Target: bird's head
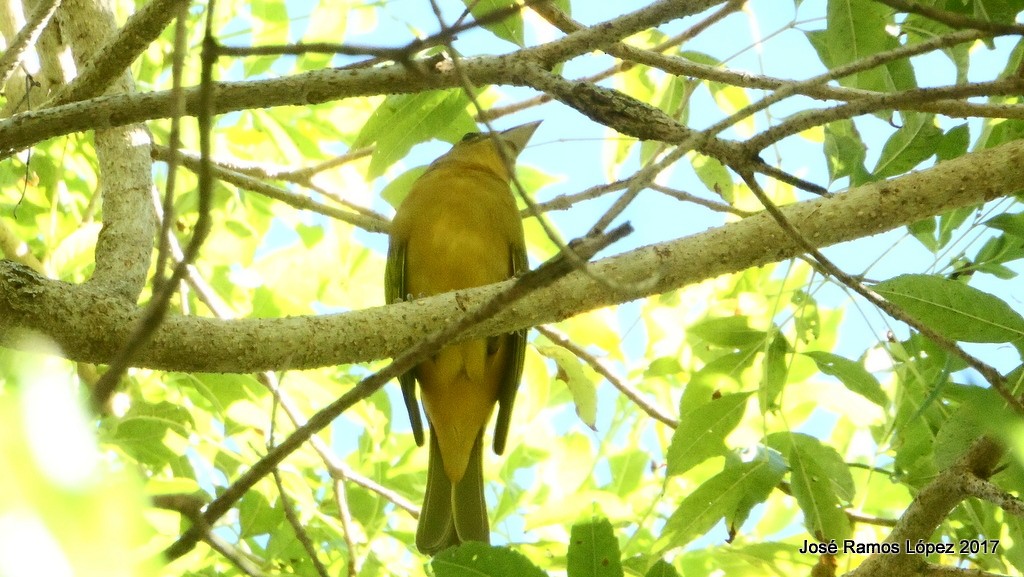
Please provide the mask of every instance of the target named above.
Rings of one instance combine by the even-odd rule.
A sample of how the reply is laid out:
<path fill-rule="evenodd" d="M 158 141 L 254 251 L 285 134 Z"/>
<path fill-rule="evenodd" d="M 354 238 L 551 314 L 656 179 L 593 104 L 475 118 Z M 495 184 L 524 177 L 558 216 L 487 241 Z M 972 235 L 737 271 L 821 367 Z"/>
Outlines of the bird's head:
<path fill-rule="evenodd" d="M 495 133 L 483 133 L 473 132 L 466 134 L 460 142 L 456 143 L 450 151 L 435 161 L 432 167 L 450 163 L 455 163 L 479 166 L 498 175 L 507 180 L 510 174 L 510 168 L 542 121 L 536 121 Z"/>

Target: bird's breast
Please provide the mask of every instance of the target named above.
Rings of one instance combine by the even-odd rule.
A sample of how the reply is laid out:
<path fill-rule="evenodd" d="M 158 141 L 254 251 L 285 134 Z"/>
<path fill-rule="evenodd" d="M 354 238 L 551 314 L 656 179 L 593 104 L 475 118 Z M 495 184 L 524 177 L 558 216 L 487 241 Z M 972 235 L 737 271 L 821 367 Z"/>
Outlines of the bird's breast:
<path fill-rule="evenodd" d="M 481 182 L 459 178 L 425 182 L 425 186 L 413 191 L 406 202 L 414 202 L 410 209 L 416 211 L 415 220 L 409 228 L 406 252 L 407 294 L 425 296 L 498 282 L 511 277 L 511 226 L 518 226 L 519 216 L 506 184 L 496 179 Z"/>

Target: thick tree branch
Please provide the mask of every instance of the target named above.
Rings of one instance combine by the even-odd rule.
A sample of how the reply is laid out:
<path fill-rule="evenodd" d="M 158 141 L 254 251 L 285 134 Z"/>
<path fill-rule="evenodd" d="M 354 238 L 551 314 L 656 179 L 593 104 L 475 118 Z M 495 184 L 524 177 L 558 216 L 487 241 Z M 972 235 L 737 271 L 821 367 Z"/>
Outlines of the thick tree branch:
<path fill-rule="evenodd" d="M 459 86 L 458 78 L 454 74 L 441 72 L 425 74 L 400 64 L 395 64 L 376 68 L 348 70 L 330 69 L 298 74 L 284 78 L 257 81 L 215 82 L 213 90 L 213 113 L 217 114 L 248 109 L 295 105 L 304 106 L 352 97 L 397 93 L 411 93 Z M 170 90 L 140 94 L 103 96 L 84 101 L 18 114 L 0 123 L 0 155 L 6 155 L 46 139 L 81 131 L 107 128 L 168 117 L 174 113 L 174 95 Z M 485 84 L 499 82 L 508 66 L 507 57 L 487 57 L 470 60 L 474 82 Z M 195 116 L 199 113 L 199 86 L 184 90 L 186 115 Z"/>
<path fill-rule="evenodd" d="M 70 83 L 60 88 L 52 98 L 50 105 L 74 102 L 102 94 L 114 79 L 123 74 L 135 59 L 154 41 L 189 0 L 152 0 L 129 18 L 125 25 L 101 47 L 95 51 L 96 57 L 85 64 L 84 68 L 80 68 L 78 76 Z"/>
<path fill-rule="evenodd" d="M 267 81 L 217 83 L 214 88 L 212 113 L 217 114 L 246 109 L 291 105 L 310 105 L 349 97 L 399 93 L 409 93 L 462 86 L 459 76 L 450 70 L 440 71 L 434 68 L 425 73 L 417 66 L 400 63 L 381 67 L 340 70 L 323 70 Z M 0 123 L 0 158 L 45 139 L 84 130 L 108 128 L 171 116 L 173 112 L 173 94 L 165 91 L 133 96 L 109 96 L 20 114 Z M 514 60 L 528 59 L 553 65 L 663 22 L 697 13 L 719 2 L 712 0 L 662 0 L 646 8 L 594 26 L 546 44 L 504 56 L 466 59 L 462 70 L 473 84 L 480 85 L 504 83 L 511 76 L 509 68 Z M 188 115 L 197 115 L 199 111 L 199 89 L 195 87 L 186 91 L 186 110 Z"/>
<path fill-rule="evenodd" d="M 60 4 L 60 0 L 47 0 L 38 4 L 26 24 L 8 44 L 6 49 L 0 56 L 0 86 L 6 84 L 16 68 L 22 61 L 25 54 L 35 42 L 56 11 Z"/>
<path fill-rule="evenodd" d="M 935 530 L 956 506 L 971 494 L 967 489 L 967 480 L 975 477 L 988 478 L 995 466 L 1004 453 L 1004 449 L 994 440 L 988 437 L 983 437 L 974 443 L 956 464 L 940 472 L 938 476 L 920 491 L 885 541 L 902 545 L 906 541 L 929 540 Z M 927 564 L 922 556 L 903 553 L 895 555 L 873 555 L 851 573 L 849 577 L 902 577 L 916 574 L 924 570 Z"/>
<path fill-rule="evenodd" d="M 508 283 L 493 285 L 382 307 L 333 315 L 225 321 L 194 317 L 169 317 L 136 359 L 137 366 L 180 371 L 245 372 L 274 369 L 318 367 L 381 358 L 396 354 L 461 315 L 463 311 L 501 291 Z M 664 292 L 716 276 L 794 257 L 804 251 L 766 212 L 743 220 L 684 238 L 645 247 L 593 263 L 593 272 L 631 290 L 616 292 L 577 272 L 529 296 L 517 305 L 466 332 L 465 338 L 479 337 L 557 321 L 592 309 Z M 806 239 L 821 247 L 872 235 L 951 210 L 1014 193 L 1020 188 L 1019 167 L 1024 165 L 1024 141 L 1017 141 L 941 163 L 930 169 L 862 187 L 835 196 L 781 207 L 782 213 Z M 102 291 L 45 279 L 22 266 L 0 260 L 0 345 L 19 347 L 18 330 L 32 330 L 48 334 L 72 360 L 106 362 L 138 318 L 138 311 L 127 309 Z"/>
<path fill-rule="evenodd" d="M 115 129 L 98 131 L 96 135 L 96 146 L 99 163 L 100 186 L 103 202 L 103 225 L 96 247 L 95 269 L 89 283 L 105 289 L 114 296 L 134 305 L 145 283 L 156 230 L 156 217 L 150 202 L 150 190 L 152 186 L 152 163 L 149 156 L 150 138 L 144 127 L 126 125 Z M 86 67 L 97 50 L 115 31 L 112 15 L 90 0 L 66 0 L 55 15 L 71 45 L 78 68 Z M 134 80 L 125 72 L 111 89 L 126 93 L 134 91 Z"/>

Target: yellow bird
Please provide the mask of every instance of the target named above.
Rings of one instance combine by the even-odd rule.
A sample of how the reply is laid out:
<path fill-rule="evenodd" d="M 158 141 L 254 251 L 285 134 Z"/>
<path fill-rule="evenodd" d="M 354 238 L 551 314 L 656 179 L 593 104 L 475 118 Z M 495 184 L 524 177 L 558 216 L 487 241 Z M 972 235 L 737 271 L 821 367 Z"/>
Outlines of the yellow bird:
<path fill-rule="evenodd" d="M 385 279 L 387 303 L 500 282 L 528 270 L 522 223 L 509 185 L 510 173 L 505 158 L 513 162 L 541 122 L 533 122 L 495 134 L 470 133 L 435 162 L 416 181 L 392 221 Z M 417 445 L 423 445 L 423 431 L 415 385 L 418 381 L 430 430 L 428 480 L 416 535 L 417 548 L 428 555 L 469 540 L 489 543 L 489 526 L 483 491 L 482 464 L 483 431 L 496 403 L 499 407 L 492 448 L 501 455 L 506 442 L 514 400 L 522 372 L 525 347 L 525 331 L 449 345 L 399 378 Z M 499 139 L 504 145 L 504 158 L 497 147 Z"/>

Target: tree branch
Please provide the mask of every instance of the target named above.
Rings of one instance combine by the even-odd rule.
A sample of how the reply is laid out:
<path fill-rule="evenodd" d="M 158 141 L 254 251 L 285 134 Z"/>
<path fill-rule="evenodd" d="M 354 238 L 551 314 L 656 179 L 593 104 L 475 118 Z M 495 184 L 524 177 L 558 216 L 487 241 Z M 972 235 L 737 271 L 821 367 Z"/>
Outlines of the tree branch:
<path fill-rule="evenodd" d="M 7 83 L 17 66 L 22 62 L 22 58 L 31 45 L 35 43 L 42 31 L 52 18 L 60 4 L 60 0 L 47 0 L 36 5 L 33 14 L 21 31 L 8 44 L 7 48 L 0 56 L 0 87 Z"/>
<path fill-rule="evenodd" d="M 928 540 L 934 531 L 952 510 L 969 494 L 964 480 L 971 477 L 987 478 L 1004 452 L 1003 448 L 991 437 L 982 437 L 952 466 L 940 472 L 938 476 L 920 491 L 887 538 L 886 542 L 902 544 L 906 541 Z M 922 556 L 903 553 L 890 555 L 872 555 L 848 575 L 852 577 L 902 577 L 912 575 L 924 570 L 927 564 Z"/>
<path fill-rule="evenodd" d="M 170 316 L 133 361 L 139 366 L 177 371 L 248 372 L 273 369 L 318 367 L 387 357 L 397 353 L 507 286 L 503 283 L 393 305 L 332 315 L 224 321 L 206 318 Z M 668 291 L 709 278 L 797 256 L 805 251 L 766 212 L 691 236 L 644 247 L 591 264 L 594 273 L 630 289 L 613 292 L 582 273 L 573 273 L 467 332 L 464 338 L 479 338 L 561 320 L 589 310 Z M 969 206 L 1016 192 L 1020 188 L 1019 167 L 1024 165 L 1024 141 L 1016 141 L 938 164 L 930 169 L 859 187 L 845 193 L 781 207 L 781 211 L 803 237 L 820 247 L 872 235 L 959 207 Z M 124 308 L 101 291 L 46 279 L 15 263 L 0 260 L 0 346 L 19 347 L 18 330 L 40 331 L 54 340 L 71 360 L 106 362 L 139 317 L 139 311 Z"/>
<path fill-rule="evenodd" d="M 450 70 L 415 66 L 406 62 L 379 67 L 341 70 L 337 69 L 321 70 L 274 80 L 215 83 L 211 113 L 216 114 L 246 109 L 291 105 L 308 105 L 358 96 L 417 92 L 462 86 L 459 76 Z M 173 112 L 173 95 L 167 91 L 132 96 L 108 96 L 20 114 L 0 123 L 0 159 L 36 142 L 57 136 L 92 129 L 108 128 L 171 116 Z M 515 60 L 541 61 L 550 65 L 579 55 L 662 22 L 696 13 L 718 3 L 713 0 L 662 0 L 653 5 L 540 46 L 521 50 L 509 55 L 468 59 L 462 68 L 473 85 L 504 84 L 511 75 L 510 67 Z M 199 114 L 199 87 L 185 90 L 187 115 Z"/>
<path fill-rule="evenodd" d="M 132 15 L 121 29 L 99 48 L 95 50 L 96 57 L 79 70 L 79 75 L 70 83 L 57 90 L 48 106 L 80 101 L 103 93 L 113 80 L 126 71 L 131 64 L 160 34 L 179 12 L 182 6 L 188 4 L 188 0 L 152 0 Z"/>
<path fill-rule="evenodd" d="M 108 291 L 128 304 L 134 304 L 145 283 L 156 231 L 155 213 L 150 203 L 150 193 L 152 186 L 152 162 L 149 155 L 150 137 L 145 127 L 124 125 L 116 129 L 97 131 L 96 147 L 99 164 L 100 187 L 103 203 L 103 226 L 96 245 L 95 269 L 88 283 Z M 97 50 L 115 31 L 113 16 L 89 0 L 66 0 L 57 12 L 57 18 L 70 41 L 76 64 L 80 69 L 87 66 Z M 134 82 L 126 72 L 115 85 L 115 90 L 126 93 L 134 91 Z"/>
<path fill-rule="evenodd" d="M 279 201 L 295 208 L 318 213 L 359 227 L 370 232 L 387 232 L 390 223 L 381 219 L 345 210 L 319 202 L 307 196 L 303 196 L 264 182 L 258 179 L 224 167 L 219 163 L 214 162 L 209 166 L 213 176 L 220 180 Z M 200 157 L 179 150 L 178 157 L 180 163 L 193 172 L 197 172 L 201 165 Z M 156 158 L 163 161 L 170 161 L 171 151 L 166 147 L 155 145 L 152 152 Z"/>

